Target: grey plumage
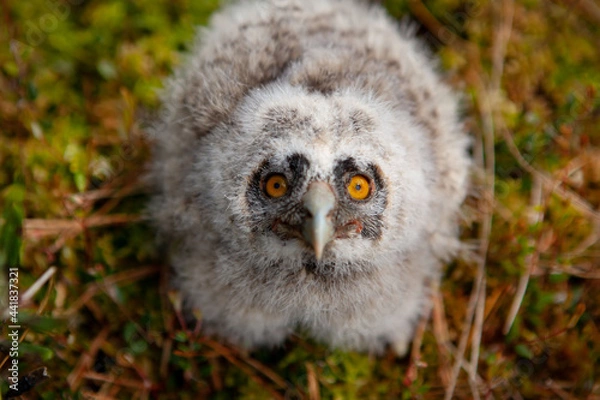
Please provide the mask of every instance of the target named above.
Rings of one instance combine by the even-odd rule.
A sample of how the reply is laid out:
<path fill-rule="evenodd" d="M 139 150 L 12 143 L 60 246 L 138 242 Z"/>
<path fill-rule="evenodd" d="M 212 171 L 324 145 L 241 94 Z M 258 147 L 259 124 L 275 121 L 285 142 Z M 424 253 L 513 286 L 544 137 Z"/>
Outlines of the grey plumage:
<path fill-rule="evenodd" d="M 348 0 L 271 0 L 234 3 L 215 15 L 208 28 L 202 30 L 190 55 L 168 82 L 163 99 L 164 109 L 153 131 L 155 147 L 151 176 L 159 191 L 149 209 L 161 235 L 169 244 L 176 285 L 183 294 L 187 307 L 201 309 L 205 333 L 218 335 L 235 344 L 250 347 L 279 344 L 295 329 L 300 328 L 332 346 L 379 352 L 390 342 L 400 354 L 406 350 L 417 320 L 427 305 L 427 284 L 438 279 L 442 263 L 455 255 L 459 247 L 457 217 L 466 192 L 469 161 L 466 149 L 468 141 L 457 115 L 457 97 L 443 84 L 419 42 L 405 29 L 400 29 L 379 7 Z M 350 196 L 359 192 L 365 199 Z"/>

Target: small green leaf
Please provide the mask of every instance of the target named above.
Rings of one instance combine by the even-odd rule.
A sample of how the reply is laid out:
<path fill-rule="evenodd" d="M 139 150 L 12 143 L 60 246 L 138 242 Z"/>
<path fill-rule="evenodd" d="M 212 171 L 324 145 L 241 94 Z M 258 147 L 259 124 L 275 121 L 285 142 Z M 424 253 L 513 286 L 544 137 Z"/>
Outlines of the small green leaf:
<path fill-rule="evenodd" d="M 533 352 L 525 345 L 523 344 L 517 344 L 514 349 L 516 354 L 520 356 L 528 359 L 532 359 L 534 356 Z"/>
<path fill-rule="evenodd" d="M 26 342 L 22 342 L 19 346 L 19 351 L 21 355 L 33 354 L 37 354 L 41 357 L 42 361 L 48 361 L 55 357 L 54 356 L 55 352 L 50 348 L 40 345 L 38 345 Z"/>

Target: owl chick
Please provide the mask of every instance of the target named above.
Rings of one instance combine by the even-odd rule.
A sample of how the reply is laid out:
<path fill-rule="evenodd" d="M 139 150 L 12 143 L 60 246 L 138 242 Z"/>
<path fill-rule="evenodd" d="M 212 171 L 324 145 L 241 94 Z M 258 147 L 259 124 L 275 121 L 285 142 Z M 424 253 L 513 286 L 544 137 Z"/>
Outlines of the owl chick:
<path fill-rule="evenodd" d="M 420 43 L 407 29 L 400 29 L 380 7 L 351 0 L 275 0 L 238 2 L 214 15 L 208 28 L 201 31 L 192 52 L 167 83 L 163 111 L 153 131 L 155 146 L 151 175 L 159 191 L 149 209 L 163 239 L 168 242 L 175 284 L 184 297 L 187 308 L 201 310 L 204 331 L 246 348 L 278 345 L 297 328 L 332 346 L 378 353 L 390 343 L 401 355 L 409 344 L 417 321 L 427 307 L 429 283 L 439 278 L 442 263 L 455 255 L 459 247 L 457 216 L 466 192 L 469 164 L 468 141 L 457 116 L 457 98 L 442 81 Z"/>

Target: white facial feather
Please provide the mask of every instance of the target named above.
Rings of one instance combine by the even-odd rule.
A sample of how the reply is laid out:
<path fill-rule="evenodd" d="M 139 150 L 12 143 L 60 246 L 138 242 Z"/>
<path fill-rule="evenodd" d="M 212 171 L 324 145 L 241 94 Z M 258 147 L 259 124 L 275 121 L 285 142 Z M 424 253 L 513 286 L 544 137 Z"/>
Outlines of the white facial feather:
<path fill-rule="evenodd" d="M 443 261 L 455 255 L 458 248 L 457 213 L 466 193 L 469 162 L 466 148 L 469 143 L 457 116 L 457 98 L 441 81 L 431 60 L 423 53 L 421 44 L 410 33 L 398 29 L 380 8 L 348 0 L 273 0 L 233 3 L 214 16 L 209 27 L 200 31 L 197 43 L 188 58 L 167 83 L 162 114 L 154 129 L 155 147 L 152 177 L 159 191 L 149 210 L 162 237 L 170 244 L 170 260 L 176 273 L 174 283 L 185 297 L 187 307 L 202 310 L 205 331 L 245 347 L 280 344 L 295 328 L 302 328 L 329 345 L 378 352 L 391 343 L 399 353 L 406 349 L 417 319 L 427 307 L 428 283 L 438 278 Z M 301 228 L 311 218 L 302 199 L 315 182 L 325 182 L 335 199 L 335 210 L 327 217 L 336 230 L 319 259 Z M 356 172 L 370 179 L 372 195 L 362 202 L 350 199 L 344 181 Z M 280 201 L 265 193 L 265 179 L 275 173 L 285 176 L 290 187 Z"/>

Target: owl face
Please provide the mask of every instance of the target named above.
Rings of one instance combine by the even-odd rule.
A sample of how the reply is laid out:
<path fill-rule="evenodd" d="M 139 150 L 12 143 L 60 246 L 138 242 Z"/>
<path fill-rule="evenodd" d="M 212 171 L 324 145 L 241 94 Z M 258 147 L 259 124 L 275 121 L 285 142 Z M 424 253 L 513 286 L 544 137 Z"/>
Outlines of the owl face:
<path fill-rule="evenodd" d="M 332 241 L 360 237 L 366 240 L 377 240 L 382 236 L 383 214 L 386 207 L 388 194 L 385 181 L 379 167 L 372 163 L 360 165 L 350 155 L 334 160 L 331 171 L 319 171 L 311 168 L 310 154 L 295 153 L 287 155 L 283 160 L 274 157 L 264 160 L 250 178 L 246 194 L 253 232 L 272 233 L 283 241 L 298 239 L 314 251 L 316 261 L 320 260 L 327 245 Z"/>
<path fill-rule="evenodd" d="M 414 135 L 422 134 L 418 125 L 410 123 L 410 117 L 401 110 L 392 110 L 371 98 L 356 94 L 351 90 L 326 96 L 295 87 L 275 85 L 252 92 L 239 108 L 232 122 L 217 129 L 212 139 L 221 138 L 218 146 L 203 146 L 208 153 L 200 155 L 197 168 L 209 168 L 214 173 L 210 182 L 203 182 L 195 187 L 211 187 L 203 192 L 219 194 L 203 204 L 221 212 L 211 213 L 214 226 L 227 226 L 224 236 L 248 243 L 232 243 L 231 252 L 241 249 L 253 249 L 246 257 L 267 265 L 284 262 L 295 267 L 310 267 L 318 272 L 323 268 L 342 265 L 346 268 L 400 253 L 415 240 L 415 233 L 422 229 L 419 216 L 427 210 L 429 192 L 425 178 L 428 162 L 419 158 L 421 153 Z"/>

